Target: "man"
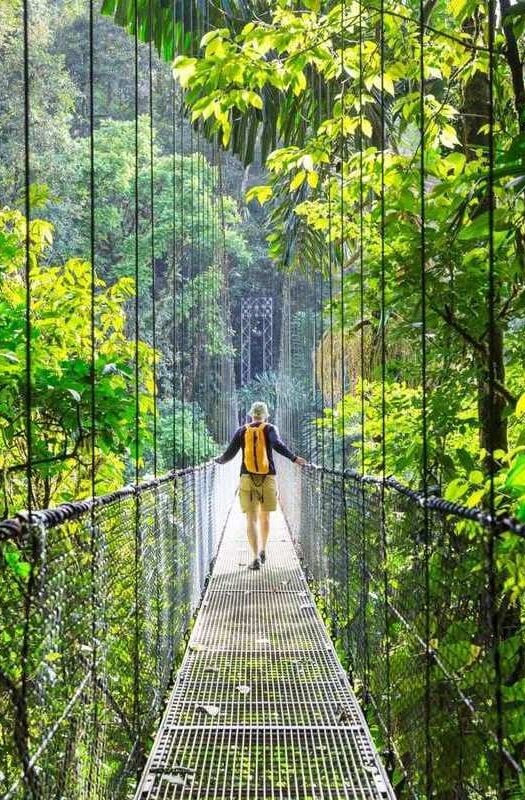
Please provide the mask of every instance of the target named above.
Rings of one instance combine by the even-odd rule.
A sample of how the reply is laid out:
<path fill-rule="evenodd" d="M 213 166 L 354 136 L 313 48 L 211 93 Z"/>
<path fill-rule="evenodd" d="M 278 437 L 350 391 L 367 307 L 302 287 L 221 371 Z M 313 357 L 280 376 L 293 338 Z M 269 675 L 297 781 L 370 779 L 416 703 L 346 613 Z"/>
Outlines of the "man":
<path fill-rule="evenodd" d="M 264 402 L 254 402 L 250 410 L 251 423 L 241 427 L 237 430 L 224 454 L 215 460 L 218 464 L 223 464 L 231 460 L 241 448 L 242 458 L 239 492 L 240 505 L 247 518 L 247 537 L 255 558 L 248 568 L 252 570 L 259 570 L 266 560 L 266 546 L 269 534 L 269 513 L 276 510 L 277 500 L 276 472 L 273 457 L 273 450 L 301 466 L 307 463 L 305 459 L 292 453 L 280 438 L 276 427 L 268 422 L 268 408 Z"/>

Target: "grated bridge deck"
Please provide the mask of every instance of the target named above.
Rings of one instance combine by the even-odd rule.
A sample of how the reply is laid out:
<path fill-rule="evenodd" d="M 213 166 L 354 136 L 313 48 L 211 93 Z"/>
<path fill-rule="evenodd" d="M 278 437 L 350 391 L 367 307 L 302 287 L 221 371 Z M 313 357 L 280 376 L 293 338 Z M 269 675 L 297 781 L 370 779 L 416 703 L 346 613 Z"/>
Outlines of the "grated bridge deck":
<path fill-rule="evenodd" d="M 175 800 L 179 798 L 314 800 L 349 798 L 360 800 L 393 800 L 394 796 L 371 740 L 366 723 L 318 613 L 303 574 L 281 511 L 273 515 L 267 564 L 257 574 L 246 569 L 250 558 L 244 531 L 244 517 L 236 507 L 231 513 L 206 594 L 136 796 L 136 800 Z"/>

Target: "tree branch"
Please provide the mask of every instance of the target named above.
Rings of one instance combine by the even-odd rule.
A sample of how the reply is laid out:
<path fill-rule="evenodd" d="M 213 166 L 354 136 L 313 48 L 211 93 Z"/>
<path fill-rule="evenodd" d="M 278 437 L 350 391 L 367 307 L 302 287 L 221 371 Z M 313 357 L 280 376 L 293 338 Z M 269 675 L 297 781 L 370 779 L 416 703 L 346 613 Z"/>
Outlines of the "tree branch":
<path fill-rule="evenodd" d="M 525 85 L 523 73 L 523 65 L 521 61 L 519 50 L 517 42 L 512 25 L 512 21 L 504 19 L 511 9 L 511 5 L 509 0 L 500 0 L 500 9 L 503 22 L 503 28 L 507 46 L 505 50 L 506 59 L 511 73 L 515 106 L 518 118 L 518 123 L 520 132 L 525 132 Z"/>
<path fill-rule="evenodd" d="M 486 347 L 458 322 L 451 309 L 448 305 L 445 305 L 443 309 L 432 306 L 432 310 L 436 313 L 454 330 L 480 355 L 486 360 L 488 353 Z"/>
<path fill-rule="evenodd" d="M 481 356 L 485 364 L 487 364 L 489 356 L 488 350 L 483 343 L 470 334 L 458 321 L 453 314 L 449 306 L 445 305 L 444 310 L 431 306 L 432 310 L 436 313 L 474 349 L 478 356 Z M 494 382 L 494 389 L 508 402 L 511 407 L 515 406 L 517 402 L 517 398 L 508 390 L 506 386 L 496 379 Z"/>
<path fill-rule="evenodd" d="M 30 466 L 27 462 L 20 464 L 18 464 L 7 467 L 5 471 L 9 473 L 27 470 L 29 466 L 34 467 L 68 460 L 76 457 L 79 449 L 82 438 L 77 440 L 74 449 L 69 453 L 62 453 L 49 458 L 32 461 Z"/>

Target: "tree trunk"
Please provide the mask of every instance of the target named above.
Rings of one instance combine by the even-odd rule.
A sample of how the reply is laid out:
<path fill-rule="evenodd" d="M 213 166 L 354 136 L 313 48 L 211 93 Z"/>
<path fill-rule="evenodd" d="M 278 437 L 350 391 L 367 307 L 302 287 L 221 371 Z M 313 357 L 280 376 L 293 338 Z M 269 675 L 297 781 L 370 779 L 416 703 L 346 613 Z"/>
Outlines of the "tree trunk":
<path fill-rule="evenodd" d="M 484 460 L 484 465 L 488 475 L 497 472 L 498 466 L 491 454 L 498 449 L 507 450 L 507 423 L 505 415 L 507 400 L 500 394 L 496 392 L 491 397 L 490 376 L 490 359 L 492 358 L 493 377 L 504 385 L 505 376 L 504 359 L 504 339 L 502 327 L 495 322 L 486 339 L 492 339 L 492 344 L 487 347 L 487 357 L 480 359 L 477 383 L 478 389 L 479 445 L 488 452 Z M 490 100 L 488 75 L 477 71 L 466 85 L 462 108 L 462 144 L 466 157 L 470 160 L 474 158 L 476 149 L 481 147 L 488 151 L 490 134 L 479 129 L 488 125 L 490 114 Z M 463 30 L 471 34 L 480 23 L 477 19 L 470 19 L 464 23 Z M 488 195 L 480 202 L 477 215 L 488 211 L 490 199 Z M 496 298 L 487 297 L 487 327 L 488 325 L 488 303 Z M 497 281 L 494 296 L 498 296 Z"/>
<path fill-rule="evenodd" d="M 500 393 L 495 391 L 492 396 L 490 384 L 489 364 L 481 366 L 478 378 L 478 397 L 479 437 L 480 447 L 488 451 L 483 463 L 488 474 L 497 472 L 498 466 L 491 454 L 496 450 L 507 450 L 507 422 L 505 416 L 507 401 Z M 503 384 L 505 379 L 503 354 L 504 356 L 503 337 L 501 327 L 495 325 L 493 332 L 493 346 L 492 346 L 494 378 Z"/>

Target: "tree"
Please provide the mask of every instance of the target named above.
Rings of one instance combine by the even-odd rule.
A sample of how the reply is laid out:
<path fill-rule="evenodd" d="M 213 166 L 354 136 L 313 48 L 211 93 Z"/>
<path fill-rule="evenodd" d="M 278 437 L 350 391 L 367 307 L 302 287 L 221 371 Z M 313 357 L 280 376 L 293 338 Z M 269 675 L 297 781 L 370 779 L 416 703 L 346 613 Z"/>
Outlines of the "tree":
<path fill-rule="evenodd" d="M 46 183 L 51 164 L 56 176 L 66 183 L 70 176 L 69 162 L 75 148 L 70 133 L 70 125 L 78 94 L 65 68 L 63 55 L 52 52 L 53 32 L 57 9 L 55 4 L 49 0 L 35 0 L 30 4 L 29 29 L 30 116 L 29 128 L 31 184 Z M 0 21 L 4 23 L 0 43 L 0 57 L 2 64 L 0 79 L 0 108 L 1 126 L 0 147 L 0 190 L 4 202 L 12 204 L 23 196 L 24 186 L 24 92 L 22 4 L 17 0 L 2 8 Z"/>
<path fill-rule="evenodd" d="M 95 435 L 95 478 L 97 491 L 102 493 L 121 486 L 128 460 L 135 452 L 134 342 L 125 337 L 125 305 L 134 295 L 133 280 L 124 277 L 110 287 L 97 276 L 95 300 L 95 360 L 94 364 L 95 408 L 91 403 L 91 321 L 87 305 L 91 289 L 91 264 L 80 259 L 70 259 L 62 266 L 46 266 L 42 264 L 52 242 L 52 226 L 43 220 L 33 219 L 30 224 L 31 248 L 30 296 L 31 364 L 31 390 L 32 506 L 39 508 L 91 494 L 91 444 Z M 4 209 L 0 214 L 0 338 L 1 370 L 0 434 L 2 438 L 3 516 L 8 516 L 20 507 L 26 507 L 28 443 L 26 432 L 26 406 L 27 394 L 25 348 L 26 288 L 24 278 L 26 220 L 20 212 Z M 145 342 L 139 342 L 139 443 L 138 458 L 149 439 L 149 422 L 152 412 L 152 350 Z"/>
<path fill-rule="evenodd" d="M 322 8 L 310 2 L 305 9 L 278 2 L 263 20 L 255 18 L 243 27 L 214 30 L 204 36 L 198 57 L 180 56 L 174 64 L 193 116 L 211 133 L 220 135 L 224 146 L 237 150 L 240 120 L 253 136 L 270 118 L 281 141 L 267 159 L 271 180 L 249 191 L 248 200 L 271 203 L 270 253 L 289 270 L 308 264 L 311 272 L 322 271 L 333 291 L 324 311 L 338 337 L 366 336 L 366 372 L 334 397 L 334 407 L 326 410 L 324 424 L 335 436 L 359 447 L 364 437 L 366 466 L 376 473 L 393 473 L 417 486 L 437 483 L 449 498 L 473 505 L 488 503 L 495 476 L 497 509 L 522 513 L 524 428 L 523 423 L 523 326 L 525 282 L 523 253 L 522 56 L 514 41 L 523 24 L 518 10 L 497 22 L 495 68 L 489 75 L 487 9 L 483 4 L 429 3 L 421 34 L 419 9 L 409 2 L 385 5 L 383 17 L 376 7 L 331 3 Z M 437 546 L 431 550 L 430 585 L 436 615 L 431 624 L 432 647 L 452 668 L 467 696 L 488 697 L 494 681 L 491 644 L 486 622 L 485 542 L 481 531 L 462 524 L 446 529 L 447 553 Z M 504 683 L 505 744 L 519 761 L 523 758 L 524 729 L 515 703 L 523 679 L 522 584 L 515 579 L 524 555 L 521 540 L 511 537 L 496 543 L 499 625 L 505 633 L 500 652 Z M 399 677 L 392 706 L 396 743 L 415 786 L 424 786 L 423 742 L 406 728 L 406 699 L 421 707 L 424 687 L 404 683 L 402 667 L 417 658 L 409 637 L 391 621 L 392 668 Z M 464 791 L 449 769 L 456 745 L 446 714 L 448 690 L 433 673 L 431 691 L 434 710 L 435 790 L 444 799 Z M 419 589 L 407 544 L 411 517 L 386 508 L 390 541 L 386 568 L 406 600 Z M 467 796 L 493 792 L 496 759 L 472 739 L 462 767 L 469 775 Z M 371 666 L 375 698 L 381 698 L 381 664 Z M 370 533 L 370 551 L 380 559 L 381 546 L 375 527 Z M 487 80 L 494 80 L 494 107 L 487 110 Z M 423 396 L 426 403 L 427 448 L 423 448 Z M 494 730 L 494 711 L 486 709 L 483 723 Z M 425 325 L 425 381 L 421 354 L 423 321 Z M 385 344 L 386 364 L 374 356 Z M 382 408 L 386 409 L 386 442 L 383 438 Z M 461 586 L 463 595 L 448 592 L 447 586 Z M 467 617 L 464 596 L 475 606 Z M 422 631 L 422 617 L 416 613 L 415 628 Z M 427 313 L 421 315 L 424 288 Z M 366 415 L 361 425 L 361 401 Z"/>

